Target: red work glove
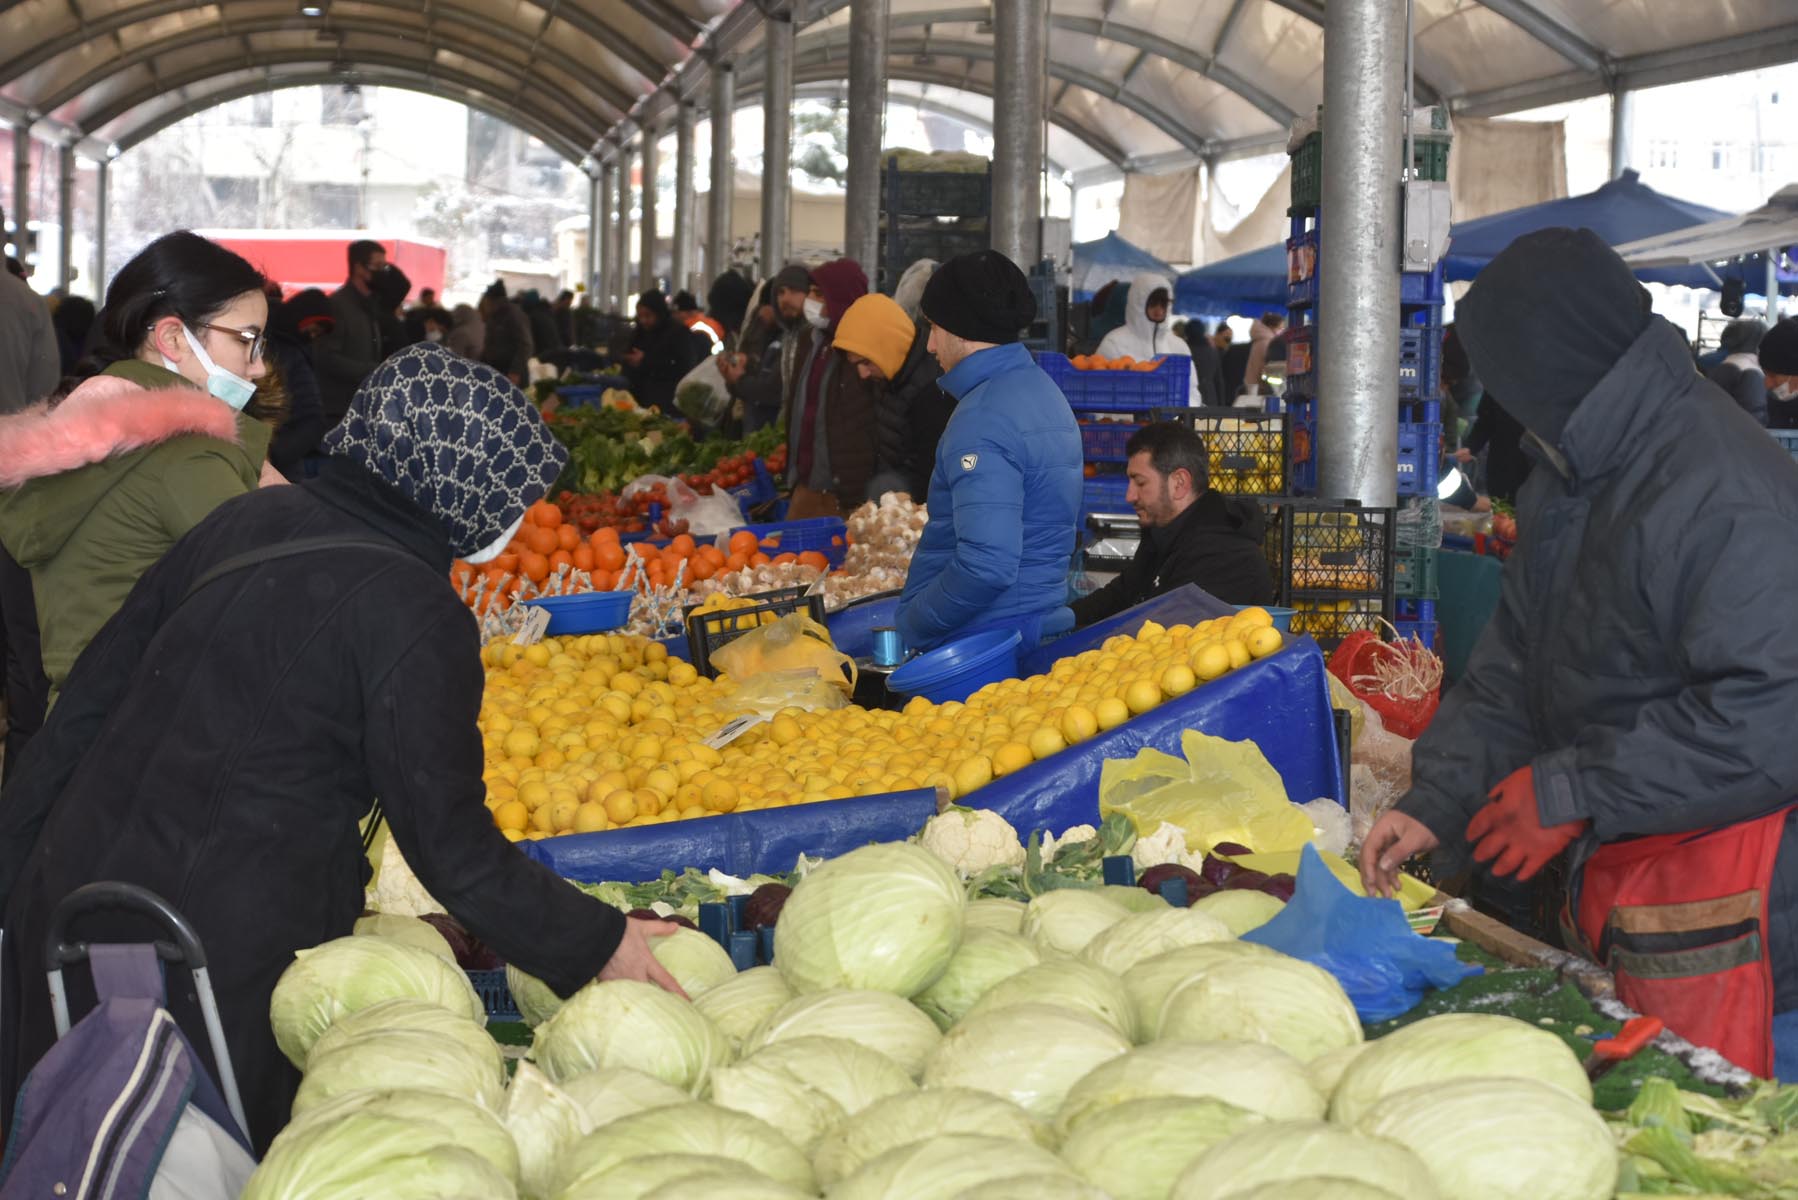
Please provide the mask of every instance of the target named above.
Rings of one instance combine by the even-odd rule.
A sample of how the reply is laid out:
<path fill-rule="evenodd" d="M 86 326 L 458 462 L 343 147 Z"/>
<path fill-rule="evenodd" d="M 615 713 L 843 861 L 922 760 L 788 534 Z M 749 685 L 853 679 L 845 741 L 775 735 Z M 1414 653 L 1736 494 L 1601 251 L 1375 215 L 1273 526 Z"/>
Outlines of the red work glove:
<path fill-rule="evenodd" d="M 1473 818 L 1466 830 L 1467 840 L 1474 844 L 1473 858 L 1482 863 L 1492 862 L 1492 873 L 1503 876 L 1515 874 L 1520 882 L 1529 880 L 1588 828 L 1589 822 L 1581 820 L 1543 827 L 1534 793 L 1532 769 L 1526 765 L 1505 778 L 1490 794 L 1490 801 Z"/>

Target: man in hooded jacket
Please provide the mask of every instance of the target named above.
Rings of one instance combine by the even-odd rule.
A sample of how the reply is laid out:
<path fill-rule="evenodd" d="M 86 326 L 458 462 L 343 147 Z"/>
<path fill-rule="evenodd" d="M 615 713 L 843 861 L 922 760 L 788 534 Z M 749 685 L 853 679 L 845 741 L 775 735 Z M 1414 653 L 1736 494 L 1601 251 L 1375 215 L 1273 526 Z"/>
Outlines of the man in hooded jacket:
<path fill-rule="evenodd" d="M 1786 1035 L 1798 1003 L 1798 851 L 1790 808 L 1798 792 L 1798 742 L 1789 731 L 1798 702 L 1798 646 L 1785 613 L 1798 587 L 1798 466 L 1732 399 L 1696 374 L 1681 333 L 1647 310 L 1644 293 L 1619 257 L 1588 230 L 1550 229 L 1522 237 L 1487 266 L 1459 308 L 1459 329 L 1473 366 L 1524 425 L 1538 463 L 1518 497 L 1519 545 L 1505 566 L 1500 604 L 1459 681 L 1414 749 L 1411 788 L 1364 842 L 1360 870 L 1371 891 L 1387 892 L 1407 858 L 1436 847 L 1445 878 L 1481 862 L 1500 885 L 1526 881 L 1565 854 L 1569 884 L 1560 919 L 1573 944 L 1614 971 L 1620 999 L 1759 1075 L 1795 1073 Z"/>
<path fill-rule="evenodd" d="M 785 396 L 781 419 L 787 430 L 790 483 L 794 490 L 788 518 L 846 513 L 861 505 L 878 465 L 877 382 L 863 379 L 842 355 L 834 353 L 834 340 L 839 324 L 851 305 L 868 292 L 866 273 L 853 260 L 841 259 L 823 264 L 811 272 L 811 289 L 802 307 L 806 326 L 798 335 L 794 369 Z"/>
<path fill-rule="evenodd" d="M 1136 275 L 1130 286 L 1123 325 L 1111 330 L 1101 341 L 1095 353 L 1104 358 L 1131 357 L 1140 363 L 1169 355 L 1187 356 L 1190 375 L 1189 405 L 1198 406 L 1202 399 L 1198 376 L 1190 361 L 1191 350 L 1184 340 L 1173 332 L 1170 312 L 1171 286 L 1170 281 L 1150 273 Z"/>

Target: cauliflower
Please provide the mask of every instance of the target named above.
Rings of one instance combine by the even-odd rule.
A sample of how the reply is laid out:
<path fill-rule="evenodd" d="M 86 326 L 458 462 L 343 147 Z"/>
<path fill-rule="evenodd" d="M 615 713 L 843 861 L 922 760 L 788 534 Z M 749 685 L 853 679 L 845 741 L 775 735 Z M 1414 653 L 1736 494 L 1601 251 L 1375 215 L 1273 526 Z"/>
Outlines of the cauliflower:
<path fill-rule="evenodd" d="M 1163 821 L 1152 835 L 1137 838 L 1131 852 L 1134 867 L 1139 873 L 1151 867 L 1169 863 L 1180 865 L 1196 871 L 1202 866 L 1204 856 L 1192 854 L 1188 851 L 1185 833 L 1179 826 Z"/>
<path fill-rule="evenodd" d="M 379 864 L 368 901 L 369 907 L 380 913 L 418 917 L 433 913 L 445 913 L 446 909 L 428 893 L 404 859 L 396 843 L 389 837 L 382 849 Z"/>
<path fill-rule="evenodd" d="M 1044 832 L 1040 845 L 1041 861 L 1046 865 L 1053 862 L 1057 847 L 1076 844 L 1092 840 L 1098 836 L 1098 831 L 1093 825 L 1084 824 L 1071 827 L 1058 838 L 1048 831 Z"/>
<path fill-rule="evenodd" d="M 961 876 L 968 877 L 994 866 L 1022 866 L 1026 853 L 1016 831 L 1002 816 L 993 811 L 955 806 L 931 818 L 920 833 L 920 843 L 957 870 Z"/>

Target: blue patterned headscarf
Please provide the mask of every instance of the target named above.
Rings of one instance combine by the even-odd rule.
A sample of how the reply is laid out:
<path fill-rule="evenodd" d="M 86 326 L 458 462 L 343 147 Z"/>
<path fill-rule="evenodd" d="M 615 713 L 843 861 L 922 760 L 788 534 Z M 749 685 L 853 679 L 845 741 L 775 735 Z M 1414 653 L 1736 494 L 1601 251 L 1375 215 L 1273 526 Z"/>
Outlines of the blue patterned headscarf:
<path fill-rule="evenodd" d="M 342 423 L 324 438 L 323 451 L 355 462 L 388 482 L 443 523 L 456 556 L 471 554 L 495 542 L 532 504 L 546 496 L 567 462 L 567 454 L 521 391 L 492 367 L 465 359 L 433 343 L 421 343 L 387 358 L 361 385 Z"/>

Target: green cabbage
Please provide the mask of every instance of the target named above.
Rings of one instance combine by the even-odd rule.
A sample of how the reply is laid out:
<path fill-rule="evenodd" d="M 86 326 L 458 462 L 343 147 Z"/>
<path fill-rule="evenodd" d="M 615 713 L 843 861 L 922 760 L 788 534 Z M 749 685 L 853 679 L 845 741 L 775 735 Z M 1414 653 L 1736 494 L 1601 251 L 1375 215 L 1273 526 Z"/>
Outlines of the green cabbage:
<path fill-rule="evenodd" d="M 556 1160 L 587 1131 L 579 1107 L 529 1062 L 520 1062 L 507 1090 L 504 1123 L 516 1149 L 521 1194 L 531 1200 L 546 1200 L 551 1194 Z"/>
<path fill-rule="evenodd" d="M 509 1180 L 520 1178 L 520 1160 L 514 1141 L 498 1117 L 477 1103 L 433 1091 L 399 1088 L 382 1090 L 365 1089 L 345 1093 L 296 1115 L 281 1135 L 303 1138 L 312 1130 L 357 1116 L 394 1118 L 441 1130 L 444 1145 L 454 1145 L 478 1154 Z"/>
<path fill-rule="evenodd" d="M 530 1057 L 558 1083 L 595 1068 L 621 1066 L 634 1068 L 696 1095 L 713 1069 L 729 1060 L 730 1049 L 723 1035 L 688 1002 L 652 984 L 631 980 L 610 980 L 591 983 L 572 996 L 554 1016 L 536 1029 Z"/>
<path fill-rule="evenodd" d="M 696 999 L 706 992 L 735 978 L 738 972 L 728 953 L 711 937 L 699 931 L 677 926 L 674 933 L 649 938 L 651 950 L 655 957 L 675 978 L 690 998 Z"/>
<path fill-rule="evenodd" d="M 952 1200 L 1112 1200 L 1107 1193 L 1074 1176 L 1035 1174 L 1012 1177 L 998 1181 L 980 1184 L 957 1195 Z"/>
<path fill-rule="evenodd" d="M 748 1176 L 740 1169 L 730 1173 L 707 1173 L 691 1176 L 662 1186 L 646 1194 L 642 1200 L 729 1200 L 812 1200 L 812 1194 L 765 1178 Z"/>
<path fill-rule="evenodd" d="M 360 936 L 381 936 L 425 950 L 456 964 L 455 954 L 447 941 L 434 926 L 416 917 L 398 914 L 374 913 L 357 919 L 353 927 L 353 934 Z"/>
<path fill-rule="evenodd" d="M 753 1117 L 704 1102 L 691 1102 L 625 1116 L 607 1124 L 605 1136 L 585 1138 L 563 1157 L 558 1170 L 561 1193 L 585 1180 L 610 1172 L 630 1160 L 676 1154 L 713 1156 L 738 1162 L 775 1180 L 806 1191 L 816 1191 L 813 1171 L 804 1154 L 776 1129 Z M 591 1191 L 593 1197 L 610 1196 L 605 1191 Z"/>
<path fill-rule="evenodd" d="M 993 986 L 1039 963 L 1042 957 L 1035 944 L 1019 934 L 978 927 L 967 929 L 961 945 L 944 974 L 928 988 L 914 997 L 914 1003 L 944 1030 L 952 1026 Z"/>
<path fill-rule="evenodd" d="M 1214 1098 L 1161 1097 L 1128 1101 L 1097 1112 L 1078 1124 L 1060 1146 L 1060 1157 L 1082 1177 L 1105 1190 L 1115 1200 L 1165 1200 L 1174 1181 L 1201 1153 L 1263 1117 Z"/>
<path fill-rule="evenodd" d="M 1220 963 L 1248 957 L 1274 957 L 1278 953 L 1256 943 L 1237 941 L 1220 941 L 1183 947 L 1165 952 L 1139 962 L 1123 973 L 1122 981 L 1130 1002 L 1139 1041 L 1151 1041 L 1159 1036 L 1162 1008 L 1169 994 L 1204 971 Z"/>
<path fill-rule="evenodd" d="M 363 1036 L 342 1041 L 326 1053 L 312 1055 L 291 1106 L 295 1117 L 345 1093 L 366 1089 L 414 1089 L 446 1093 L 476 1103 L 497 1114 L 504 1107 L 505 1077 L 502 1053 L 490 1038 L 484 1051 L 419 1029 L 374 1030 Z"/>
<path fill-rule="evenodd" d="M 917 1089 L 909 1075 L 892 1059 L 857 1043 L 834 1037 L 795 1037 L 766 1046 L 738 1063 L 713 1071 L 709 1098 L 714 1104 L 758 1117 L 777 1128 L 810 1156 L 823 1134 L 883 1098 Z"/>
<path fill-rule="evenodd" d="M 430 1002 L 484 1024 L 486 1011 L 465 973 L 451 962 L 408 944 L 374 934 L 339 938 L 299 952 L 277 981 L 270 1004 L 270 1022 L 278 1046 L 294 1066 L 304 1068 L 312 1044 L 330 1025 L 342 1017 L 388 999 L 408 997 Z"/>
<path fill-rule="evenodd" d="M 345 1043 L 358 1040 L 373 1034 L 407 1029 L 421 1031 L 461 1045 L 476 1055 L 498 1055 L 500 1051 L 484 1025 L 432 1003 L 406 998 L 384 1001 L 343 1017 L 330 1026 L 314 1043 L 308 1057 L 308 1064 Z"/>
<path fill-rule="evenodd" d="M 1134 1012 L 1121 979 L 1104 969 L 1080 960 L 1052 959 L 1013 975 L 990 988 L 967 1012 L 964 1019 L 984 1016 L 1017 1005 L 1054 1006 L 1096 1017 L 1128 1038 L 1134 1037 L 1136 1030 Z"/>
<path fill-rule="evenodd" d="M 989 897 L 971 901 L 967 907 L 965 917 L 965 928 L 986 928 L 1014 934 L 1020 932 L 1026 909 L 1022 902 L 1001 897 Z"/>
<path fill-rule="evenodd" d="M 508 964 L 505 969 L 508 988 L 524 1024 L 533 1029 L 549 1020 L 562 1006 L 563 1000 L 549 985 L 519 969 Z"/>
<path fill-rule="evenodd" d="M 982 1136 L 1014 1139 L 1046 1146 L 1050 1140 L 1046 1126 L 1007 1099 L 968 1088 L 944 1087 L 906 1093 L 882 1100 L 838 1125 L 823 1137 L 812 1156 L 819 1185 L 827 1188 L 889 1150 L 948 1134 L 978 1130 Z"/>
<path fill-rule="evenodd" d="M 1179 1040 L 1234 1040 L 1274 1044 L 1304 1062 L 1328 1051 L 1361 1042 L 1364 1038 L 1357 1013 L 1335 978 L 1320 968 L 1296 959 L 1280 957 L 1254 957 L 1215 966 L 1181 986 L 1169 996 L 1162 1010 L 1160 1038 Z"/>
<path fill-rule="evenodd" d="M 1383 1097 L 1420 1086 L 1465 1077 L 1505 1076 L 1531 1079 L 1558 1088 L 1589 1106 L 1593 1092 L 1581 1061 L 1558 1036 L 1534 1025 L 1503 1015 L 1459 1013 L 1433 1016 L 1397 1030 L 1370 1044 L 1346 1069 L 1333 1095 L 1330 1113 L 1332 1120 L 1352 1126 Z"/>
<path fill-rule="evenodd" d="M 1364 1042 L 1325 1052 L 1304 1065 L 1315 1089 L 1328 1100 L 1332 1099 L 1341 1080 L 1349 1067 L 1370 1043 Z"/>
<path fill-rule="evenodd" d="M 1360 1134 L 1405 1144 L 1425 1164 L 1444 1196 L 1465 1200 L 1609 1200 L 1618 1176 L 1618 1155 L 1606 1123 L 1590 1105 L 1560 1089 L 1531 1079 L 1475 1076 L 1389 1095 L 1359 1119 L 1355 1128 Z"/>
<path fill-rule="evenodd" d="M 581 1112 L 586 1132 L 600 1128 L 622 1117 L 649 1110 L 687 1103 L 693 1098 L 681 1088 L 638 1070 L 626 1067 L 611 1067 L 581 1073 L 562 1081 L 558 1086 Z"/>
<path fill-rule="evenodd" d="M 778 971 L 769 966 L 759 966 L 738 974 L 734 978 L 708 990 L 694 1000 L 695 1008 L 710 1020 L 726 1036 L 734 1052 L 740 1050 L 743 1043 L 766 1019 L 793 997 L 793 992 Z"/>
<path fill-rule="evenodd" d="M 829 1200 L 947 1200 L 983 1185 L 1022 1175 L 1067 1175 L 1067 1168 L 1054 1155 L 1036 1145 L 1018 1140 L 965 1133 L 952 1133 L 899 1146 L 867 1162 L 832 1187 Z"/>
<path fill-rule="evenodd" d="M 1096 935 L 1080 953 L 1080 957 L 1118 975 L 1146 959 L 1182 946 L 1229 941 L 1233 935 L 1223 922 L 1192 908 L 1174 908 L 1163 905 L 1157 910 L 1133 914 Z"/>
<path fill-rule="evenodd" d="M 1167 901 L 1158 894 L 1136 885 L 1122 885 L 1106 884 L 1096 889 L 1098 893 L 1116 901 L 1130 913 L 1135 914 L 1163 911 L 1170 907 Z"/>
<path fill-rule="evenodd" d="M 923 1063 L 942 1038 L 941 1032 L 932 1020 L 912 1004 L 891 992 L 866 990 L 826 990 L 796 997 L 777 1010 L 742 1045 L 745 1055 L 787 1038 L 814 1036 L 840 1038 L 857 1042 L 890 1058 L 914 1078 L 922 1074 Z"/>
<path fill-rule="evenodd" d="M 443 1197 L 481 1197 L 485 1200 L 508 1200 L 516 1195 L 514 1183 L 477 1152 L 457 1145 L 454 1138 L 434 1123 L 359 1112 L 340 1120 L 281 1133 L 251 1177 L 239 1200 L 315 1200 L 322 1197 L 380 1196 L 387 1200 L 439 1200 Z"/>
<path fill-rule="evenodd" d="M 1410 1197 L 1359 1181 L 1335 1176 L 1309 1176 L 1258 1186 L 1246 1191 L 1229 1193 L 1227 1200 L 1411 1200 Z"/>
<path fill-rule="evenodd" d="M 1100 933 L 1130 915 L 1130 910 L 1113 898 L 1095 890 L 1064 887 L 1036 896 L 1027 905 L 1020 932 L 1045 950 L 1064 955 L 1076 955 Z"/>
<path fill-rule="evenodd" d="M 1235 938 L 1266 923 L 1286 907 L 1283 901 L 1268 894 L 1247 889 L 1231 889 L 1215 892 L 1194 902 L 1192 908 L 1220 920 Z"/>
<path fill-rule="evenodd" d="M 1387 1189 L 1410 1200 L 1436 1200 L 1439 1191 L 1428 1169 L 1409 1149 L 1395 1142 L 1360 1136 L 1338 1125 L 1319 1120 L 1275 1122 L 1245 1130 L 1203 1152 L 1177 1180 L 1169 1200 L 1220 1200 L 1256 1189 L 1325 1175 Z"/>
<path fill-rule="evenodd" d="M 615 1163 L 607 1170 L 586 1175 L 572 1182 L 555 1195 L 555 1200 L 638 1200 L 666 1187 L 679 1186 L 691 1197 L 692 1180 L 713 1174 L 728 1173 L 738 1177 L 751 1173 L 741 1162 L 714 1154 L 686 1153 L 668 1153 L 629 1159 Z"/>
<path fill-rule="evenodd" d="M 1212 1097 L 1276 1121 L 1320 1119 L 1327 1104 L 1309 1083 L 1304 1066 L 1276 1047 L 1243 1042 L 1197 1042 L 1165 1041 L 1142 1047 L 1100 1065 L 1071 1088 L 1057 1116 L 1057 1130 L 1064 1134 L 1093 1114 L 1127 1101 L 1165 1096 Z"/>
<path fill-rule="evenodd" d="M 1038 1004 L 1019 1004 L 983 1014 L 972 1014 L 948 1033 L 925 1067 L 925 1087 L 968 1087 L 1004 1096 L 1043 1120 L 1052 1118 L 1070 1087 L 1098 1065 L 1130 1050 L 1127 1037 L 1095 1016 L 1070 1009 Z"/>
<path fill-rule="evenodd" d="M 909 843 L 889 843 L 860 847 L 811 871 L 793 890 L 781 911 L 774 964 L 798 994 L 837 988 L 880 990 L 908 998 L 929 986 L 943 973 L 960 943 L 966 899 L 957 873 L 930 851 Z"/>

